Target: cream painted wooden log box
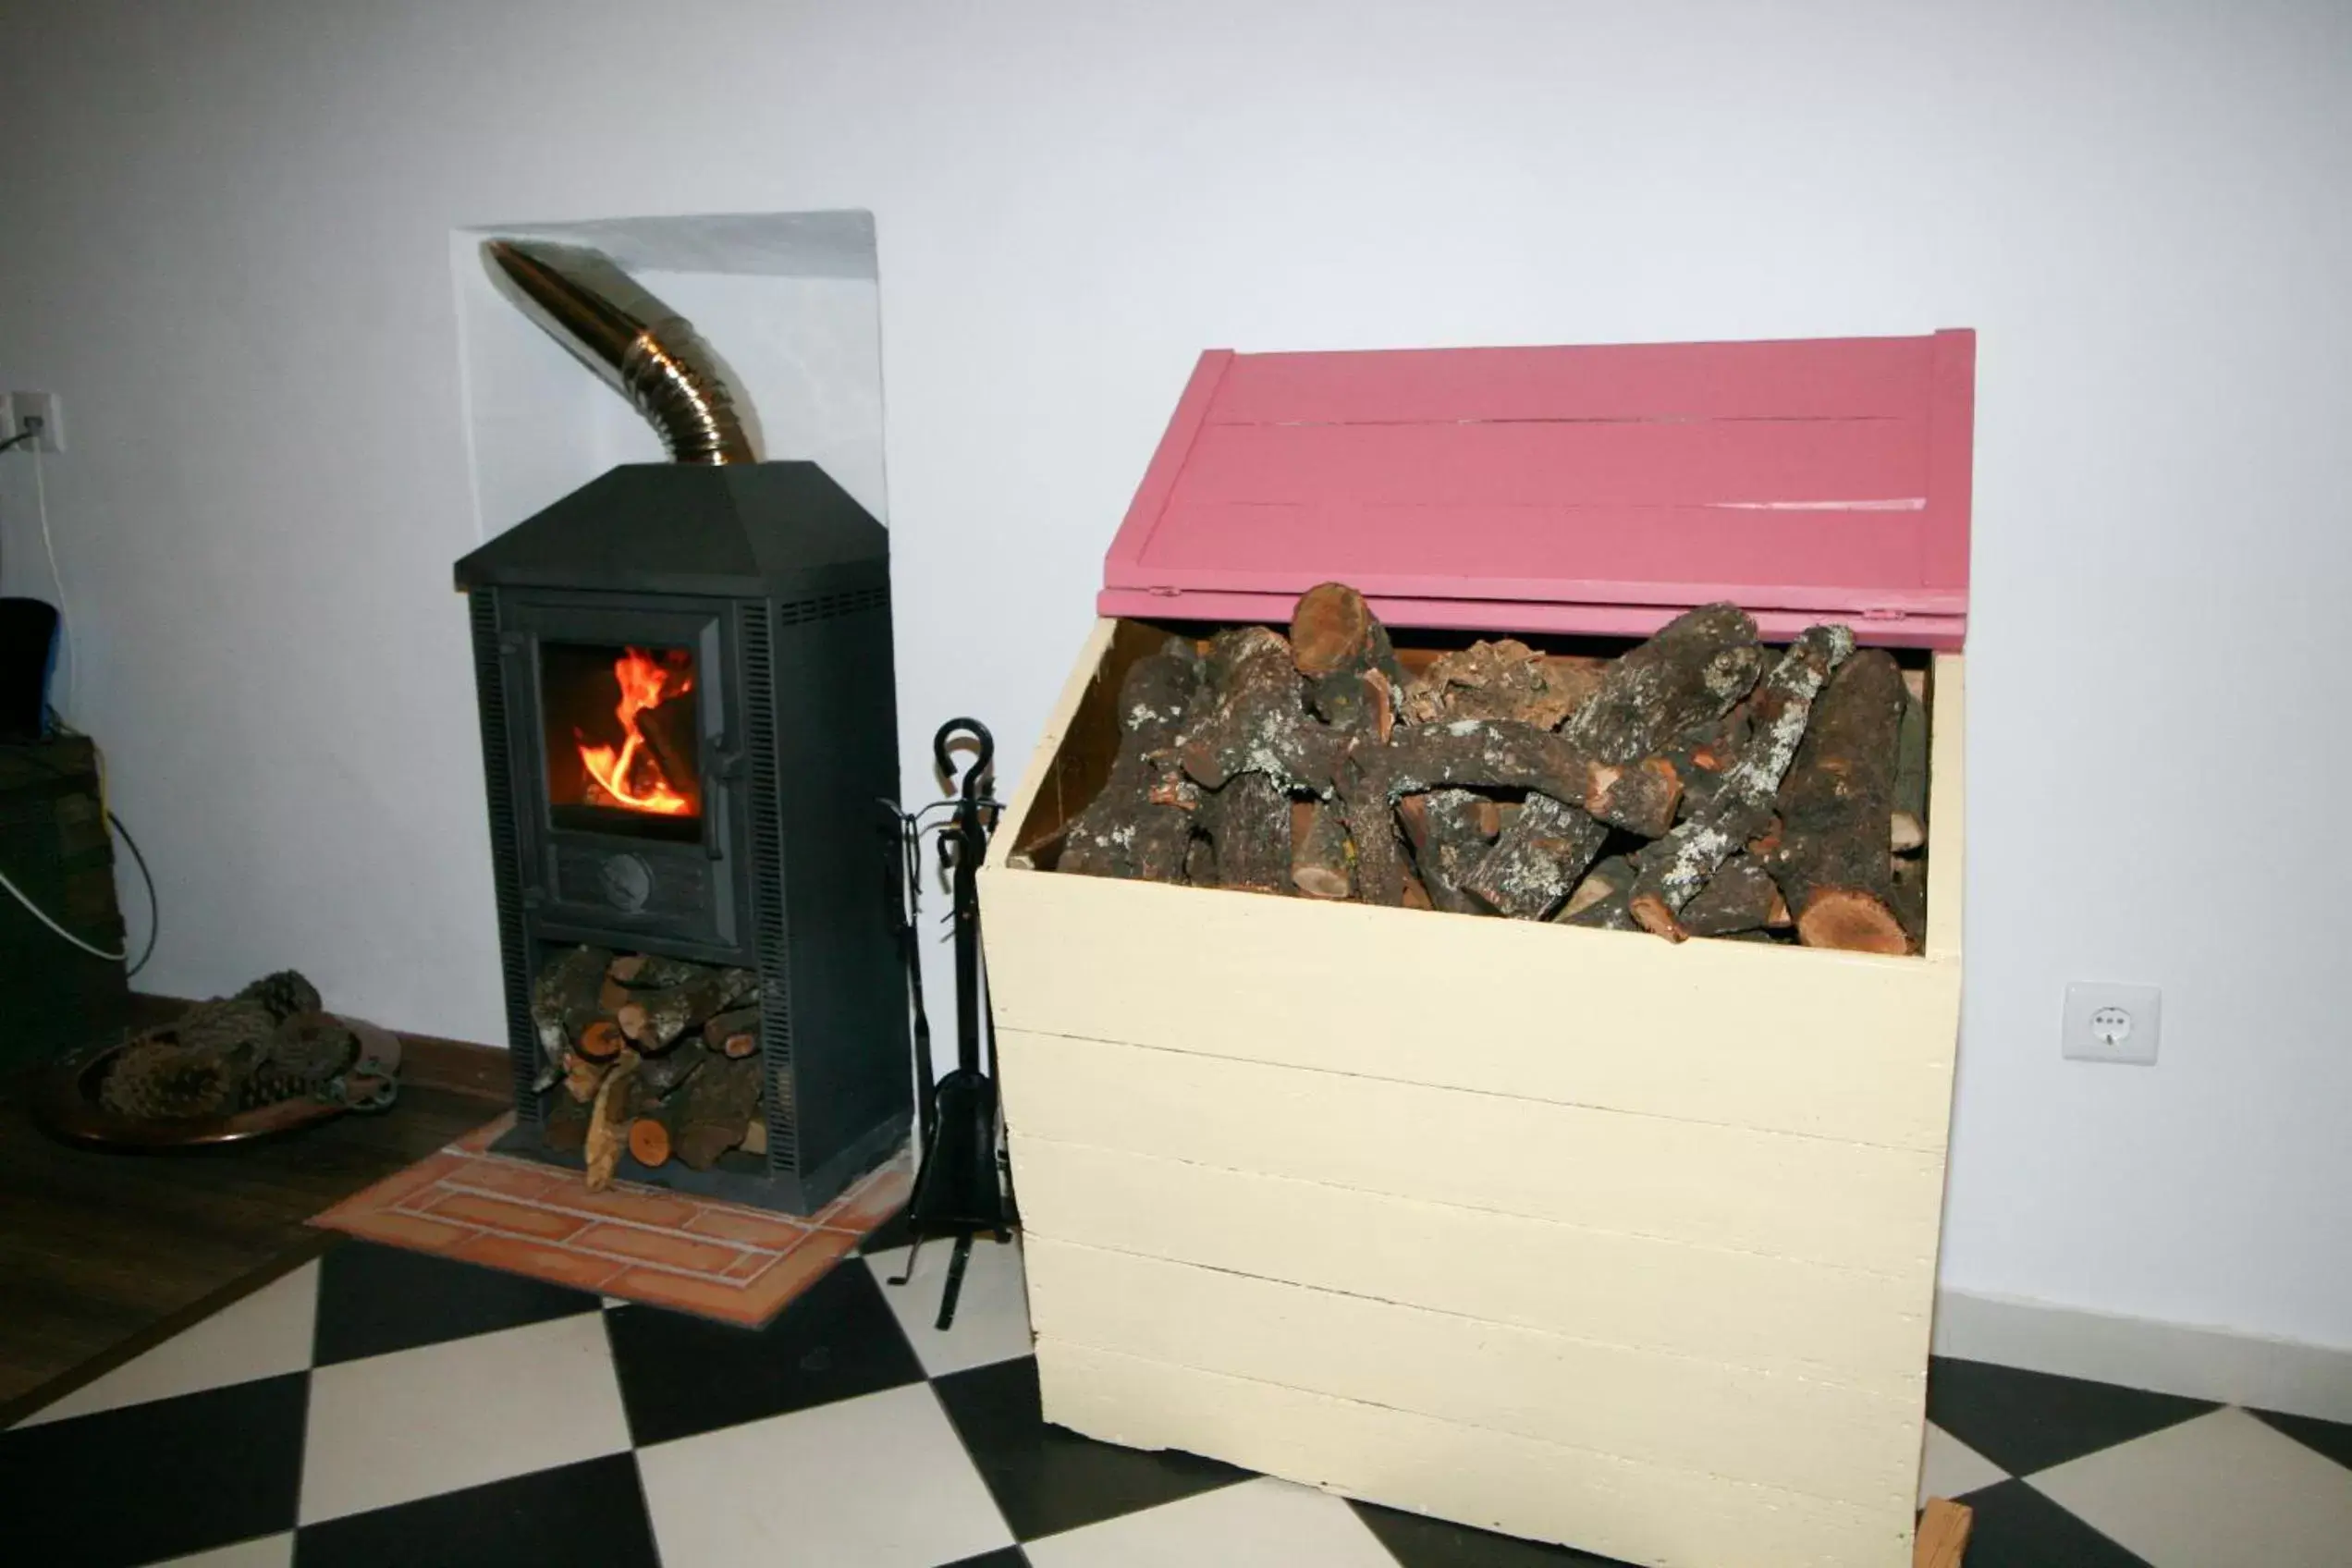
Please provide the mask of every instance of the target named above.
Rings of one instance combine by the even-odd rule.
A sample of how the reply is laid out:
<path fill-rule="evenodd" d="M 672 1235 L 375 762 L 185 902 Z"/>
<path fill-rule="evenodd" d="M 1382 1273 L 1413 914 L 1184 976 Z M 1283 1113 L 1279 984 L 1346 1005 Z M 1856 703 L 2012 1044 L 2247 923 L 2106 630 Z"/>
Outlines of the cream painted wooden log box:
<path fill-rule="evenodd" d="M 1046 1418 L 1103 1440 L 1191 1451 L 1358 1498 L 1663 1568 L 1909 1563 L 1960 988 L 1964 551 L 1956 598 L 1946 570 L 1894 572 L 1879 557 L 1813 599 L 1717 553 L 1650 594 L 1442 603 L 1354 561 L 1329 514 L 1311 525 L 1341 541 L 1256 568 L 1263 584 L 1114 582 L 981 875 L 984 929 Z M 1774 634 L 1829 618 L 1915 650 L 1931 721 L 1925 950 L 1904 958 L 1712 941 L 1065 875 L 1047 869 L 1054 834 L 1099 788 L 1116 747 L 1115 693 L 1126 668 L 1170 629 L 1285 617 L 1284 596 L 1328 576 L 1360 582 L 1409 648 L 1413 626 L 1639 634 L 1693 602 L 1732 596 Z M 1902 345 L 1890 397 L 1918 420 L 1908 469 L 1842 455 L 1818 498 L 1802 462 L 1770 469 L 1821 522 L 1949 520 L 1951 387 L 1959 384 L 1959 521 L 1965 542 L 1968 335 L 1819 345 L 1671 346 L 1725 354 Z M 1452 354 L 1207 358 L 1112 554 L 1149 571 L 1153 541 L 1133 535 L 1197 515 L 1222 428 L 1320 430 L 1295 361 L 1401 361 L 1415 386 L 1467 374 Z M 1534 423 L 1507 395 L 1427 403 L 1386 384 L 1347 404 L 1341 424 L 1375 428 L 1402 403 L 1444 424 Z M 1819 363 L 1716 417 L 1733 424 L 1819 392 Z M 1708 423 L 1706 363 L 1650 398 Z M 1752 475 L 1707 508 L 1784 521 Z M 1571 375 L 1529 392 L 1577 435 Z M 1852 390 L 1821 422 L 1895 423 Z M 1618 359 L 1570 367 L 1623 386 L 1643 369 Z M 1541 382 L 1552 366 L 1517 363 L 1468 381 Z M 1470 354 L 1608 357 L 1634 350 L 1470 350 Z"/>

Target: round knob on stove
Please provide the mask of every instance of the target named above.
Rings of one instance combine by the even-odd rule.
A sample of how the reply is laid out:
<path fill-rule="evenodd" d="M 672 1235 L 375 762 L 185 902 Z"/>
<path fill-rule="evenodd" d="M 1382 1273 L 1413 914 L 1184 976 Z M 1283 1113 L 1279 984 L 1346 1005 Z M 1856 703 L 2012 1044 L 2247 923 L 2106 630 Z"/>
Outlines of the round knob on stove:
<path fill-rule="evenodd" d="M 600 866 L 600 882 L 604 896 L 609 904 L 619 910 L 632 912 L 642 909 L 649 900 L 653 887 L 653 869 L 640 855 L 623 852 L 608 856 Z"/>

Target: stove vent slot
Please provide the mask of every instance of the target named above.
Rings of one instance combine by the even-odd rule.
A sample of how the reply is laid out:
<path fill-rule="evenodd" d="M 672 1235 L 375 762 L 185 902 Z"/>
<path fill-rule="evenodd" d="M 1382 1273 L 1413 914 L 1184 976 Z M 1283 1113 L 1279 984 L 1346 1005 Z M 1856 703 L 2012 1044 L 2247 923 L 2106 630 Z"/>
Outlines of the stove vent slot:
<path fill-rule="evenodd" d="M 749 605 L 738 607 L 738 632 L 751 766 L 751 829 L 754 895 L 753 922 L 761 977 L 762 1057 L 768 1139 L 767 1168 L 772 1172 L 797 1172 L 797 1137 L 793 1106 L 793 1048 L 780 786 L 778 777 L 773 638 L 765 606 Z"/>
<path fill-rule="evenodd" d="M 778 623 L 786 626 L 851 615 L 885 607 L 890 602 L 888 587 L 873 587 L 781 604 L 778 610 Z"/>
<path fill-rule="evenodd" d="M 508 1016 L 508 1042 L 520 1120 L 534 1123 L 541 1120 L 541 1105 L 533 1087 L 538 1069 L 537 1039 L 529 1015 L 530 967 L 523 934 L 520 846 L 516 825 L 508 741 L 505 655 L 499 630 L 498 595 L 492 590 L 478 590 L 470 594 L 470 613 L 474 647 L 497 924 Z"/>

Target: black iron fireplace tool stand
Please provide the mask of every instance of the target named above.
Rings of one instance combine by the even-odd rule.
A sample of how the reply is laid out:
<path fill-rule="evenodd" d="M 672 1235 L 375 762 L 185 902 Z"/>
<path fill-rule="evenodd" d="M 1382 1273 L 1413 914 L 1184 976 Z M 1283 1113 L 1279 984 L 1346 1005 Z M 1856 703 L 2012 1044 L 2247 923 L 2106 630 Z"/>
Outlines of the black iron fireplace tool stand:
<path fill-rule="evenodd" d="M 916 916 L 924 813 L 900 814 L 907 856 L 905 949 L 915 1016 L 914 1032 L 922 1092 L 918 1103 L 923 1156 L 907 1214 L 911 1243 L 904 1272 L 888 1281 L 896 1287 L 910 1282 L 924 1239 L 952 1236 L 954 1245 L 935 1327 L 943 1331 L 951 1327 L 974 1237 L 984 1232 L 1006 1243 L 1016 1218 L 1001 1153 L 993 1035 L 984 991 L 976 878 L 1000 804 L 984 792 L 993 756 L 993 737 L 977 720 L 958 717 L 942 726 L 934 737 L 934 759 L 942 777 L 954 778 L 949 742 L 967 736 L 976 743 L 976 754 L 962 776 L 950 819 L 939 826 L 941 863 L 953 880 L 951 918 L 956 985 L 958 1060 L 954 1069 L 933 1082 L 923 999 Z"/>

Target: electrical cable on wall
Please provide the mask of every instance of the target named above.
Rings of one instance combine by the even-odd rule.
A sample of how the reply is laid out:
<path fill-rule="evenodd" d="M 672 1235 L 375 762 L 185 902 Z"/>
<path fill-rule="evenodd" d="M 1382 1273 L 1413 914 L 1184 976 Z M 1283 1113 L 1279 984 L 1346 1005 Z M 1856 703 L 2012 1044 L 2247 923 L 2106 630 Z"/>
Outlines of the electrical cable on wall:
<path fill-rule="evenodd" d="M 138 960 L 129 965 L 125 977 L 136 976 L 153 957 L 160 934 L 160 904 L 152 872 L 132 835 L 111 807 L 103 750 L 92 745 L 98 773 L 100 805 L 105 820 L 129 851 L 142 880 L 150 909 L 150 928 Z M 79 664 L 73 658 L 69 606 L 46 508 L 45 483 L 38 447 L 32 450 L 36 507 L 43 545 L 57 596 L 58 641 L 67 664 L 68 706 Z M 108 962 L 124 962 L 129 956 L 128 941 L 120 950 L 104 949 L 80 937 L 38 905 L 5 871 L 0 871 L 0 887 L 52 933 L 81 951 Z M 0 441 L 0 453 L 39 439 L 39 430 L 30 430 Z M 48 710 L 50 726 L 65 735 L 80 735 L 52 705 Z M 25 753 L 26 758 L 61 777 L 64 771 L 33 752 Z"/>

